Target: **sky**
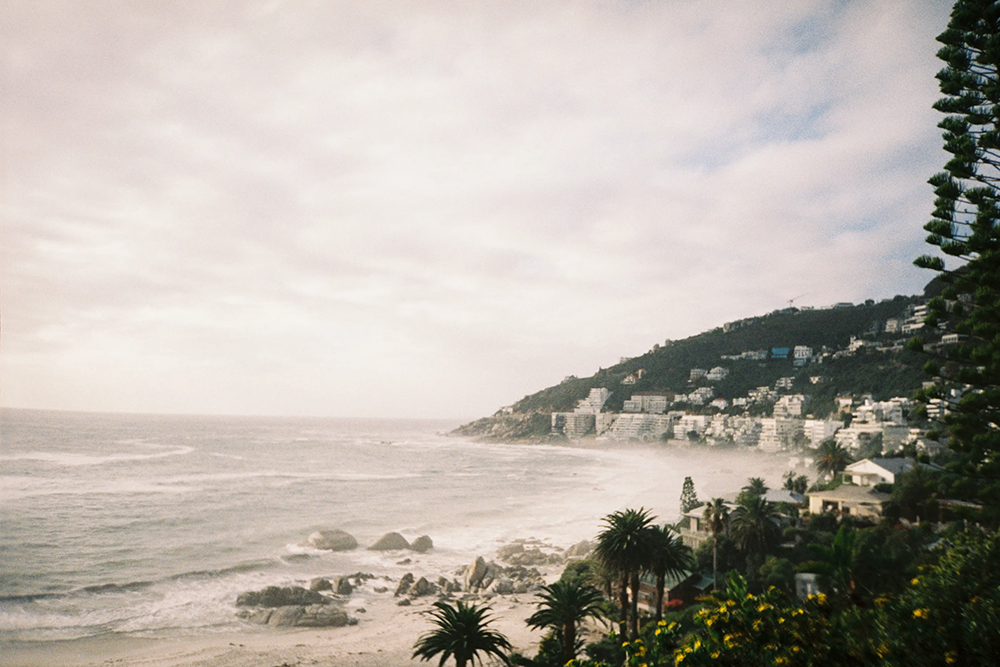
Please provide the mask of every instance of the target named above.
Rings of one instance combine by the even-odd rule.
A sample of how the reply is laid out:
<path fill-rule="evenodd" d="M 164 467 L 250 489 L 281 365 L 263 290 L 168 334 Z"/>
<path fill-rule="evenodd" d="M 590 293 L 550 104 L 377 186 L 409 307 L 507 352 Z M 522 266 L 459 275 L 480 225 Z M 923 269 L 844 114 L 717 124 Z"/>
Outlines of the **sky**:
<path fill-rule="evenodd" d="M 572 375 L 583 377 L 661 343 L 789 305 L 816 307 L 918 293 L 932 275 L 911 265 L 921 253 L 934 196 L 926 182 L 945 162 L 935 110 L 938 36 L 947 24 L 951 4 L 935 0 L 555 1 L 293 1 L 69 2 L 8 0 L 0 4 L 0 406 L 117 412 L 473 419 Z"/>

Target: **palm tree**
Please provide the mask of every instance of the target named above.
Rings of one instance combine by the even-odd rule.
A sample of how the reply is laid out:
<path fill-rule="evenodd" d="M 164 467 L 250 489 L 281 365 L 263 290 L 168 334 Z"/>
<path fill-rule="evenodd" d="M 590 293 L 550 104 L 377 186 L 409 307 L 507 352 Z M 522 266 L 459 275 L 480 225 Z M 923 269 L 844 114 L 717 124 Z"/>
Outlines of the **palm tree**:
<path fill-rule="evenodd" d="M 769 546 L 775 542 L 780 533 L 777 510 L 775 504 L 768 501 L 761 496 L 745 495 L 740 500 L 732 515 L 731 524 L 736 542 L 741 550 L 748 553 L 764 554 Z"/>
<path fill-rule="evenodd" d="M 728 533 L 729 521 L 729 510 L 722 498 L 714 498 L 707 506 L 703 515 L 704 520 L 707 524 L 713 535 L 713 590 L 718 590 L 717 581 L 718 568 L 717 557 L 719 535 L 724 531 Z"/>
<path fill-rule="evenodd" d="M 603 597 L 602 593 L 594 587 L 576 582 L 557 581 L 550 585 L 543 587 L 537 611 L 526 621 L 529 626 L 535 628 L 550 628 L 555 631 L 562 645 L 562 653 L 561 664 L 565 665 L 569 661 L 575 659 L 577 646 L 576 631 L 579 624 L 587 618 L 600 618 L 603 614 L 600 608 Z"/>
<path fill-rule="evenodd" d="M 651 547 L 650 560 L 646 569 L 656 577 L 656 610 L 655 614 L 657 624 L 662 618 L 663 601 L 666 576 L 680 576 L 692 567 L 692 555 L 690 547 L 684 545 L 680 537 L 667 527 L 652 526 L 650 530 Z"/>
<path fill-rule="evenodd" d="M 628 621 L 631 616 L 632 641 L 638 637 L 638 608 L 639 574 L 649 559 L 650 548 L 649 527 L 655 517 L 650 516 L 647 510 L 641 508 L 615 512 L 605 518 L 606 527 L 597 537 L 596 554 L 607 567 L 617 573 L 620 578 L 620 587 L 619 597 L 622 613 L 620 624 L 620 631 L 623 638 L 628 636 Z M 632 591 L 630 608 L 628 590 L 630 586 Z"/>
<path fill-rule="evenodd" d="M 755 495 L 762 496 L 766 494 L 768 490 L 768 488 L 764 479 L 759 477 L 748 478 L 748 484 L 742 488 L 743 492 Z"/>
<path fill-rule="evenodd" d="M 413 657 L 425 661 L 440 655 L 439 667 L 443 666 L 449 658 L 454 658 L 458 667 L 465 667 L 469 662 L 477 661 L 482 665 L 482 655 L 493 655 L 506 664 L 510 664 L 507 656 L 504 652 L 513 648 L 507 638 L 502 634 L 488 627 L 491 619 L 488 615 L 490 607 L 480 607 L 474 604 L 468 606 L 459 600 L 455 608 L 446 602 L 440 601 L 434 604 L 435 609 L 430 613 L 437 628 L 421 636 L 415 644 Z"/>
<path fill-rule="evenodd" d="M 852 460 L 848 452 L 838 443 L 833 438 L 829 438 L 821 443 L 817 452 L 816 466 L 821 475 L 831 478 L 844 469 Z"/>

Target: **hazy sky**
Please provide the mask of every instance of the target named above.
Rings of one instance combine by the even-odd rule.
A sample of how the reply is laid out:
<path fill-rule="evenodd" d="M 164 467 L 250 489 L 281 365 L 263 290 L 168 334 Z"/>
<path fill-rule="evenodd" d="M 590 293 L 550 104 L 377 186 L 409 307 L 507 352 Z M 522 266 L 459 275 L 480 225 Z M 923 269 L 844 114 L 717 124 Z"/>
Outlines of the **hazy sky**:
<path fill-rule="evenodd" d="M 0 109 L 3 155 L 0 252 L 0 405 L 108 411 L 477 418 L 571 374 L 585 376 L 661 342 L 788 305 L 825 305 L 918 292 L 931 275 L 914 268 L 934 196 L 925 181 L 945 164 L 935 112 L 938 35 L 945 28 L 951 3 L 938 1 L 468 1 L 58 2 L 8 0 L 0 4 Z"/>

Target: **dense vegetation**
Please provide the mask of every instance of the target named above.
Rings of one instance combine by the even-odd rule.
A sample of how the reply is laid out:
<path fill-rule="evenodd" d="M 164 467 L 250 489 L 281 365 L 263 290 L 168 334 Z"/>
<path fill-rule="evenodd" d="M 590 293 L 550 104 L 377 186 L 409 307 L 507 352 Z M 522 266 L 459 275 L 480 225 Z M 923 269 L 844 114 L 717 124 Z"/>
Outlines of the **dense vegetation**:
<path fill-rule="evenodd" d="M 873 352 L 797 368 L 789 361 L 721 360 L 722 355 L 734 355 L 746 351 L 805 345 L 817 351 L 844 349 L 853 335 L 875 341 L 898 340 L 899 336 L 879 333 L 887 319 L 904 317 L 906 309 L 917 298 L 898 296 L 885 302 L 818 310 L 787 309 L 742 321 L 728 331 L 719 328 L 682 340 L 671 342 L 585 378 L 568 378 L 561 383 L 525 397 L 513 405 L 518 413 L 569 411 L 595 387 L 606 387 L 611 393 L 606 409 L 620 410 L 624 401 L 636 392 L 653 391 L 683 392 L 689 390 L 690 368 L 711 368 L 722 364 L 731 371 L 726 379 L 713 384 L 718 396 L 728 399 L 746 395 L 748 390 L 764 385 L 773 386 L 777 378 L 794 376 L 797 390 L 809 389 L 812 394 L 831 398 L 836 395 L 871 393 L 878 401 L 901 395 L 911 396 L 925 378 L 920 370 L 924 360 L 917 354 L 907 350 L 891 353 Z M 641 370 L 645 371 L 635 384 L 622 384 L 623 379 Z M 822 375 L 826 379 L 822 387 L 810 386 L 809 376 Z"/>

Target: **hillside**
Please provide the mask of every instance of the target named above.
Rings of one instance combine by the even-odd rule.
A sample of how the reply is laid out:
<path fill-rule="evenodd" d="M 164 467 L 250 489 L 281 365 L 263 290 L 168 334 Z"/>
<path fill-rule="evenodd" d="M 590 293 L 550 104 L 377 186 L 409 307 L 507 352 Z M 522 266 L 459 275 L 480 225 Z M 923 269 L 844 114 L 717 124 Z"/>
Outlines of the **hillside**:
<path fill-rule="evenodd" d="M 706 382 L 690 382 L 691 368 L 710 369 L 721 365 L 730 372 L 726 378 L 711 384 L 716 396 L 730 401 L 759 386 L 773 386 L 779 378 L 793 377 L 792 391 L 812 396 L 811 412 L 821 416 L 833 410 L 835 396 L 871 394 L 875 401 L 914 394 L 924 379 L 921 356 L 898 346 L 886 351 L 894 343 L 901 343 L 908 335 L 884 332 L 886 320 L 902 320 L 919 298 L 899 296 L 885 301 L 812 310 L 790 308 L 736 322 L 682 340 L 665 342 L 640 356 L 632 358 L 585 378 L 569 377 L 561 383 L 527 396 L 497 414 L 460 427 L 457 432 L 469 436 L 490 436 L 508 440 L 547 435 L 549 413 L 569 411 L 594 388 L 603 387 L 611 392 L 604 411 L 619 411 L 633 394 L 648 392 L 683 394 Z M 805 346 L 814 349 L 818 359 L 797 368 L 790 359 L 724 359 L 745 352 Z M 863 348 L 848 355 L 835 353 L 848 348 L 853 336 L 884 348 L 879 351 Z M 810 378 L 823 378 L 815 384 Z"/>

